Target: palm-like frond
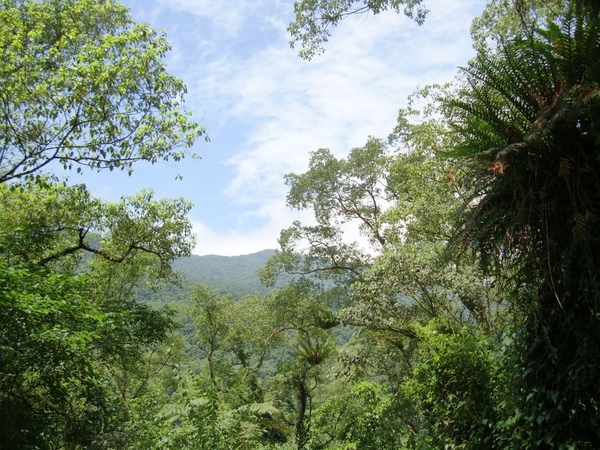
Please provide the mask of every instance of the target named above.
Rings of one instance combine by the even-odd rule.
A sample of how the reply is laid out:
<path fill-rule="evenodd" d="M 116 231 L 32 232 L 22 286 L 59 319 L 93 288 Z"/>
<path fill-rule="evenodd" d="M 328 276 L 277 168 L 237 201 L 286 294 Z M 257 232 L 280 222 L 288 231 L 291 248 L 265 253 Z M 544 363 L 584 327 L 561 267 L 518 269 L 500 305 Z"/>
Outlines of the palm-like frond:
<path fill-rule="evenodd" d="M 584 0 L 572 0 L 559 20 L 529 38 L 507 42 L 495 55 L 480 55 L 464 70 L 465 84 L 457 96 L 446 104 L 459 144 L 453 154 L 464 162 L 463 183 L 472 195 L 462 210 L 458 245 L 475 249 L 485 262 L 501 262 L 522 289 L 513 297 L 529 307 L 524 326 L 517 335 L 517 361 L 511 372 L 516 372 L 520 391 L 531 393 L 524 401 L 517 399 L 522 412 L 529 421 L 530 442 L 536 442 L 536 448 L 600 448 L 600 372 L 597 367 L 600 356 L 600 179 L 600 19 L 598 9 L 591 8 Z"/>
<path fill-rule="evenodd" d="M 464 177 L 472 192 L 472 200 L 464 209 L 460 243 L 473 246 L 485 257 L 496 259 L 500 256 L 523 259 L 532 271 L 543 277 L 549 266 L 564 262 L 567 249 L 576 246 L 589 255 L 599 245 L 593 229 L 600 217 L 600 89 L 600 20 L 576 14 L 574 5 L 559 24 L 551 23 L 548 28 L 529 38 L 509 42 L 495 55 L 480 54 L 464 71 L 466 83 L 458 96 L 447 103 L 455 131 L 461 139 L 453 154 L 469 162 Z M 594 261 L 590 260 L 587 265 L 594 266 Z"/>

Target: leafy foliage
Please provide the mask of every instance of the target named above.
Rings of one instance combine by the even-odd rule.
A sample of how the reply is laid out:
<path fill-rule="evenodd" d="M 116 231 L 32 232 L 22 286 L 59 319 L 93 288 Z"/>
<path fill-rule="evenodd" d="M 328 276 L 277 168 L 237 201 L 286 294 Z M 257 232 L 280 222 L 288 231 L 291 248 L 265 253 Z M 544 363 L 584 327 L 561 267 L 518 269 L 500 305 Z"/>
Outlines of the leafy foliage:
<path fill-rule="evenodd" d="M 405 382 L 403 388 L 404 392 L 413 403 L 417 414 L 415 421 L 420 422 L 420 430 L 411 439 L 410 448 L 445 448 L 460 449 L 493 448 L 493 425 L 495 421 L 495 382 L 493 350 L 486 341 L 473 330 L 466 327 L 451 333 L 443 323 L 433 322 L 417 331 L 422 341 L 419 347 L 419 362 L 415 365 L 413 376 Z"/>
<path fill-rule="evenodd" d="M 299 53 L 302 58 L 309 59 L 325 51 L 322 46 L 331 35 L 329 30 L 337 25 L 340 21 L 349 16 L 370 13 L 377 14 L 389 9 L 398 12 L 403 12 L 408 17 L 413 19 L 419 24 L 423 24 L 428 10 L 422 4 L 422 0 L 374 0 L 368 1 L 350 0 L 340 1 L 318 0 L 299 0 L 294 3 L 295 20 L 287 27 L 292 37 L 290 44 L 292 48 L 297 41 L 301 43 L 302 49 Z"/>
<path fill-rule="evenodd" d="M 51 448 L 63 439 L 73 442 L 85 442 L 84 430 L 92 431 L 102 426 L 101 411 L 109 408 L 97 394 L 102 388 L 101 377 L 91 358 L 93 346 L 103 314 L 84 301 L 81 294 L 84 279 L 76 280 L 68 276 L 47 273 L 43 270 L 32 268 L 8 266 L 3 259 L 0 263 L 1 284 L 0 299 L 0 393 L 2 428 L 0 436 L 6 448 Z"/>
<path fill-rule="evenodd" d="M 592 448 L 599 445 L 598 424 L 598 338 L 600 330 L 597 319 L 599 285 L 597 256 L 600 242 L 595 232 L 599 205 L 598 126 L 599 41 L 598 32 L 600 23 L 597 11 L 583 2 L 570 2 L 558 21 L 527 38 L 511 40 L 491 56 L 482 54 L 465 69 L 465 86 L 448 105 L 454 128 L 460 139 L 454 154 L 463 157 L 468 166 L 463 180 L 471 189 L 471 200 L 465 208 L 460 236 L 464 245 L 473 246 L 483 259 L 517 278 L 522 289 L 514 293 L 515 302 L 528 306 L 526 326 L 517 334 L 518 363 L 521 391 L 530 393 L 521 404 L 520 414 L 532 425 L 524 448 Z"/>
<path fill-rule="evenodd" d="M 154 310 L 139 302 L 136 291 L 148 282 L 152 285 L 176 280 L 169 264 L 175 257 L 188 254 L 193 244 L 186 215 L 189 205 L 181 201 L 154 201 L 149 192 L 114 204 L 94 199 L 83 186 L 70 187 L 47 182 L 0 187 L 2 206 L 0 210 L 0 263 L 3 277 L 1 311 L 2 320 L 0 386 L 4 417 L 3 438 L 16 447 L 52 448 L 57 445 L 89 445 L 99 434 L 107 432 L 127 416 L 128 402 L 143 392 L 152 361 L 145 359 L 146 353 L 155 351 L 174 326 L 170 312 Z"/>
<path fill-rule="evenodd" d="M 337 384 L 328 395 L 326 402 L 316 410 L 313 421 L 312 440 L 315 448 L 336 449 L 342 448 L 347 449 L 359 448 L 374 449 L 393 449 L 398 448 L 402 441 L 402 434 L 395 419 L 396 411 L 392 411 L 392 401 L 389 394 L 385 394 L 379 384 L 371 381 L 362 381 L 350 386 L 347 382 Z"/>
<path fill-rule="evenodd" d="M 182 105 L 185 86 L 166 72 L 163 58 L 168 48 L 165 38 L 144 25 L 135 25 L 124 7 L 113 1 L 61 0 L 8 0 L 0 2 L 0 46 L 4 64 L 0 70 L 0 335 L 0 408 L 3 448 L 97 448 L 111 436 L 123 435 L 122 443 L 132 437 L 125 430 L 132 404 L 146 393 L 150 379 L 172 363 L 172 354 L 161 345 L 175 326 L 170 312 L 153 309 L 139 301 L 139 288 L 154 288 L 165 282 L 177 282 L 170 263 L 177 257 L 189 255 L 194 242 L 186 215 L 191 206 L 184 200 L 155 200 L 150 190 L 112 204 L 94 198 L 84 186 L 68 186 L 50 174 L 56 169 L 131 169 L 135 161 L 179 160 L 204 130 L 191 120 Z"/>
<path fill-rule="evenodd" d="M 203 128 L 191 121 L 182 106 L 185 87 L 181 81 L 166 72 L 163 57 L 169 49 L 166 39 L 145 25 L 134 25 L 125 7 L 113 1 L 69 0 L 36 1 L 4 0 L 0 3 L 0 45 L 3 63 L 0 73 L 0 134 L 2 141 L 0 148 L 0 183 L 25 177 L 34 177 L 58 164 L 65 168 L 120 169 L 131 171 L 134 161 L 180 160 L 184 155 L 181 147 L 190 147 L 196 138 L 204 134 Z"/>
<path fill-rule="evenodd" d="M 114 203 L 95 199 L 84 186 L 68 186 L 40 173 L 54 164 L 130 169 L 134 160 L 176 159 L 184 155 L 176 149 L 203 133 L 180 108 L 181 83 L 165 73 L 161 60 L 167 43 L 146 27 L 132 24 L 124 8 L 110 1 L 4 1 L 0 31 L 6 61 L 0 80 L 15 96 L 4 100 L 4 144 L 0 160 L 0 439 L 9 448 L 239 449 L 598 448 L 599 413 L 598 238 L 596 231 L 599 206 L 599 10 L 589 1 L 515 3 L 514 11 L 501 10 L 493 1 L 476 27 L 478 53 L 453 86 L 430 86 L 411 97 L 388 141 L 372 138 L 340 159 L 324 148 L 312 153 L 307 172 L 287 175 L 289 207 L 314 212 L 314 224 L 295 223 L 281 234 L 280 250 L 271 257 L 261 275 L 272 288 L 234 297 L 199 285 L 189 292 L 185 337 L 174 332 L 174 312 L 152 308 L 144 299 L 165 305 L 179 279 L 172 261 L 190 255 L 193 243 L 185 200 L 155 200 L 150 190 Z M 347 15 L 403 8 L 419 22 L 426 15 L 420 1 L 332 2 L 296 2 L 296 22 L 289 27 L 309 58 L 329 36 L 329 29 Z M 414 107 L 422 99 L 430 101 L 424 109 Z M 221 261 L 213 257 L 214 270 L 222 270 Z"/>

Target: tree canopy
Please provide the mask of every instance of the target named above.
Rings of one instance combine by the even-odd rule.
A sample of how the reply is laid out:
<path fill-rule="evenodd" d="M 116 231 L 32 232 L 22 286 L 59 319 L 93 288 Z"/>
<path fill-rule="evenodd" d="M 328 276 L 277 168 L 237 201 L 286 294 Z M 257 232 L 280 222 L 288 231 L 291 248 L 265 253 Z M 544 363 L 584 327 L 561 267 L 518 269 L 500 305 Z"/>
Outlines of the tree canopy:
<path fill-rule="evenodd" d="M 114 1 L 99 2 L 94 0 L 50 0 L 41 2 L 25 0 L 3 0 L 0 4 L 0 46 L 3 63 L 0 72 L 0 183 L 38 175 L 41 170 L 52 170 L 52 162 L 66 168 L 119 169 L 131 171 L 133 162 L 139 161 L 180 160 L 197 137 L 204 135 L 202 127 L 190 120 L 189 114 L 183 107 L 183 99 L 186 89 L 182 82 L 167 72 L 163 58 L 169 49 L 165 36 L 157 33 L 147 25 L 134 23 L 125 7 Z"/>
<path fill-rule="evenodd" d="M 287 27 L 292 39 L 290 43 L 292 47 L 299 42 L 302 48 L 298 54 L 305 59 L 310 59 L 324 51 L 323 45 L 331 35 L 331 28 L 337 26 L 339 22 L 350 16 L 370 13 L 377 14 L 389 9 L 398 12 L 402 12 L 408 17 L 415 20 L 419 25 L 423 23 L 428 12 L 421 0 L 351 0 L 341 1 L 319 0 L 296 0 L 294 6 L 295 20 Z"/>
<path fill-rule="evenodd" d="M 312 212 L 312 222 L 297 221 L 281 232 L 279 248 L 260 273 L 264 282 L 278 288 L 237 298 L 199 285 L 170 298 L 180 278 L 173 270 L 173 259 L 190 254 L 194 242 L 187 214 L 191 205 L 183 199 L 156 199 L 150 190 L 111 203 L 97 198 L 83 185 L 70 186 L 51 174 L 54 167 L 131 170 L 137 160 L 177 159 L 202 131 L 181 108 L 182 83 L 166 73 L 162 61 L 167 42 L 146 26 L 133 24 L 125 9 L 116 3 L 85 0 L 3 1 L 0 47 L 7 62 L 1 71 L 0 244 L 0 437 L 7 448 L 242 449 L 592 449 L 600 447 L 600 331 L 598 308 L 600 239 L 597 234 L 599 209 L 600 17 L 595 1 L 492 1 L 472 29 L 477 53 L 449 84 L 425 87 L 408 98 L 388 139 L 372 137 L 340 158 L 326 148 L 312 151 L 306 172 L 286 175 L 289 207 Z M 289 28 L 307 58 L 321 51 L 332 27 L 349 15 L 392 9 L 422 22 L 427 12 L 421 1 L 301 1 L 296 2 L 296 20 Z M 175 299 L 177 311 L 154 308 Z M 177 318 L 185 325 L 175 333 Z"/>

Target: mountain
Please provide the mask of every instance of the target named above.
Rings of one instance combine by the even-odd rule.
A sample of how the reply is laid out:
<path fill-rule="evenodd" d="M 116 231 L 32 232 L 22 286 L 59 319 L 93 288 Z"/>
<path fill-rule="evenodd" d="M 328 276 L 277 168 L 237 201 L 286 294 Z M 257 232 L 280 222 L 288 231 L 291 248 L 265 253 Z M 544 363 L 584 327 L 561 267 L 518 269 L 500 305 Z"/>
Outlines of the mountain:
<path fill-rule="evenodd" d="M 268 289 L 260 283 L 257 273 L 265 264 L 268 258 L 274 254 L 275 250 L 268 249 L 253 254 L 238 256 L 223 256 L 213 255 L 199 256 L 195 255 L 190 257 L 177 259 L 173 264 L 174 269 L 183 274 L 188 284 L 203 284 L 221 294 L 230 294 L 236 299 L 252 293 L 265 293 Z"/>

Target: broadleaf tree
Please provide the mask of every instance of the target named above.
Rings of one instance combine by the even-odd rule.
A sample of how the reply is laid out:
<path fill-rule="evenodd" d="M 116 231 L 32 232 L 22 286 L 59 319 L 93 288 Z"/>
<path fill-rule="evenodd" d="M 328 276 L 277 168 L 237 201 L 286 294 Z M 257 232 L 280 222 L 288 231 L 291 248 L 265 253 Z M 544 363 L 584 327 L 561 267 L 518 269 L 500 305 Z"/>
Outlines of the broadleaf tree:
<path fill-rule="evenodd" d="M 3 60 L 0 75 L 0 270 L 3 281 L 0 296 L 1 339 L 0 386 L 3 419 L 2 444 L 12 448 L 91 448 L 103 434 L 119 432 L 128 420 L 129 404 L 145 392 L 152 352 L 156 353 L 174 325 L 172 314 L 152 309 L 142 301 L 142 291 L 177 279 L 170 266 L 174 258 L 190 255 L 194 242 L 187 214 L 191 206 L 186 200 L 156 200 L 150 190 L 114 203 L 94 198 L 84 185 L 70 186 L 59 179 L 59 170 L 133 170 L 134 163 L 176 160 L 192 155 L 185 150 L 206 133 L 183 106 L 184 84 L 167 72 L 164 58 L 169 47 L 165 37 L 144 24 L 135 24 L 126 7 L 113 0 L 1 0 L 0 5 L 0 52 Z"/>
<path fill-rule="evenodd" d="M 91 0 L 3 0 L 0 4 L 0 45 L 3 63 L 0 69 L 0 182 L 39 175 L 42 170 L 49 170 L 61 166 L 66 169 L 121 169 L 130 171 L 136 161 L 180 160 L 197 137 L 204 135 L 204 129 L 192 120 L 183 106 L 184 84 L 166 71 L 164 57 L 169 49 L 165 36 L 154 31 L 147 25 L 134 23 L 126 7 L 113 0 L 102 2 Z"/>
<path fill-rule="evenodd" d="M 143 391 L 144 379 L 135 380 L 135 374 L 145 370 L 143 360 L 145 353 L 156 349 L 174 327 L 172 316 L 168 311 L 154 310 L 140 301 L 139 291 L 166 282 L 177 281 L 169 263 L 176 257 L 189 255 L 194 242 L 186 215 L 190 205 L 186 201 L 155 200 L 149 192 L 115 204 L 92 198 L 84 187 L 59 184 L 48 186 L 33 181 L 19 187 L 0 185 L 2 204 L 0 211 L 0 244 L 4 278 L 0 312 L 4 332 L 1 337 L 3 363 L 0 367 L 0 394 L 4 411 L 9 415 L 29 419 L 5 421 L 4 440 L 17 447 L 25 445 L 49 448 L 60 443 L 74 445 L 89 443 L 99 434 L 108 432 L 127 418 L 128 403 Z"/>
<path fill-rule="evenodd" d="M 428 12 L 422 0 L 350 0 L 342 1 L 320 0 L 296 0 L 294 6 L 295 20 L 287 27 L 292 39 L 290 43 L 292 47 L 299 42 L 302 47 L 299 54 L 302 58 L 310 60 L 314 56 L 320 54 L 324 51 L 323 45 L 327 42 L 331 35 L 330 29 L 338 25 L 340 21 L 350 16 L 361 15 L 370 13 L 377 14 L 387 10 L 392 10 L 396 12 L 402 12 L 417 23 L 422 25 Z"/>

